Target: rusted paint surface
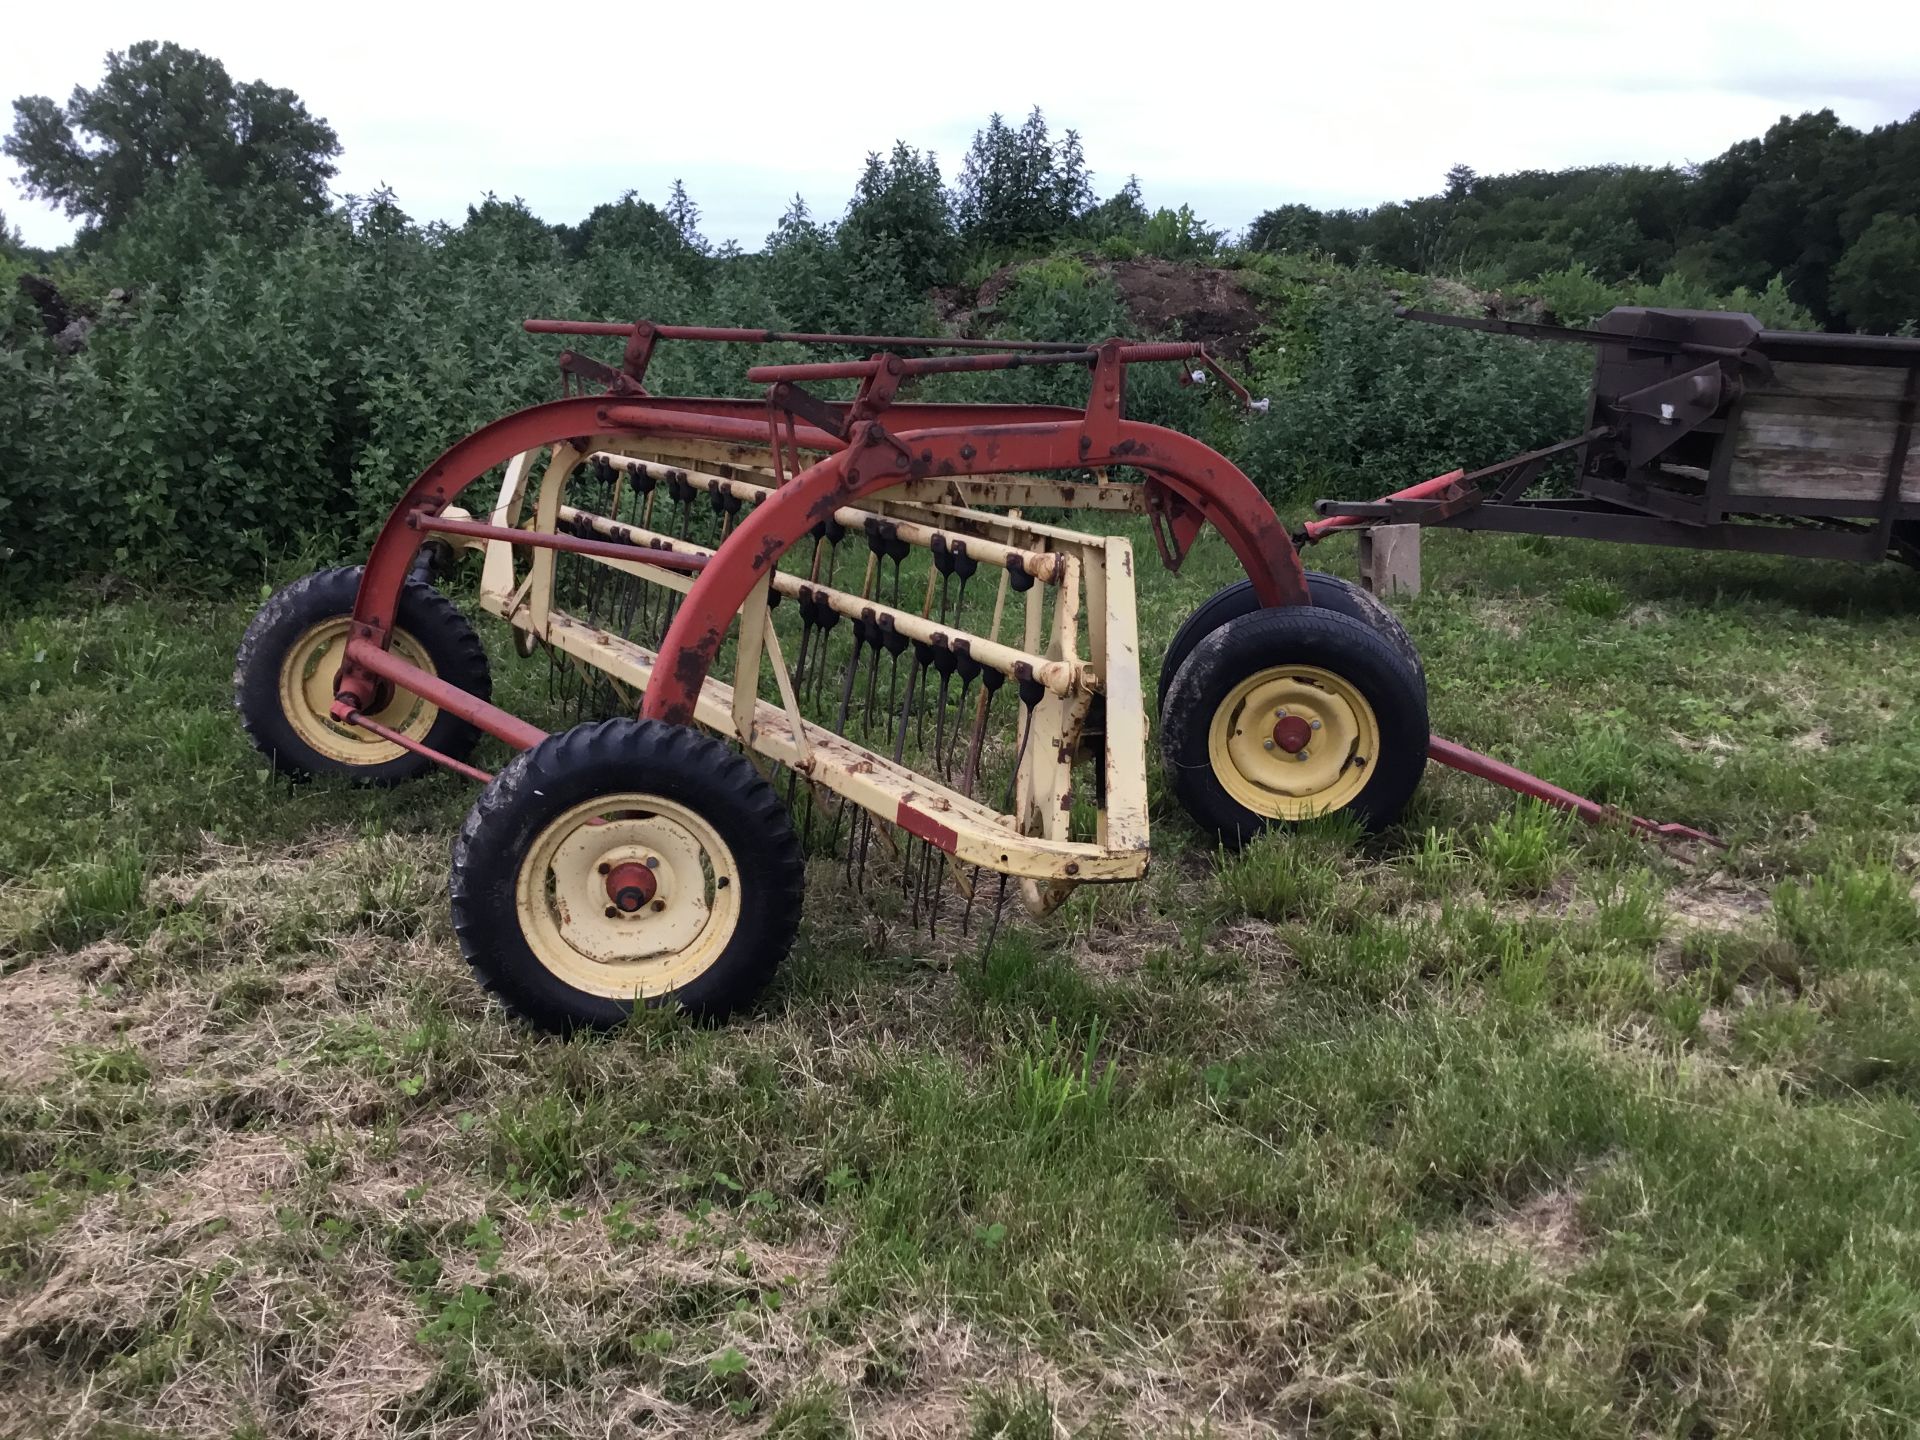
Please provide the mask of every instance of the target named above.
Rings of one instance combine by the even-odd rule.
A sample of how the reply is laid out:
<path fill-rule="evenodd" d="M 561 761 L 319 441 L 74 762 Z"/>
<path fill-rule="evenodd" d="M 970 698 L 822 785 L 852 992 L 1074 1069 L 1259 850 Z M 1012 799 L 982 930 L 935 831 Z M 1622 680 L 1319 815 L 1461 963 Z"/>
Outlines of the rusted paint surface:
<path fill-rule="evenodd" d="M 903 799 L 899 804 L 894 818 L 896 824 L 910 834 L 926 841 L 944 853 L 953 854 L 958 846 L 957 832 L 951 826 L 944 824 L 918 809 Z"/>

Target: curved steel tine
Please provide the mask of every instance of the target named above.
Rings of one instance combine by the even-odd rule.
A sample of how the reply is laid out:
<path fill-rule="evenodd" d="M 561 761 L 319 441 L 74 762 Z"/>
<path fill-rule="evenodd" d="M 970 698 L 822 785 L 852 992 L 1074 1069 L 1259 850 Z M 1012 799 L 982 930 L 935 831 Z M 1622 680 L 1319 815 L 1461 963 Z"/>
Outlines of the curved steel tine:
<path fill-rule="evenodd" d="M 950 780 L 952 771 L 953 750 L 958 747 L 961 728 L 960 720 L 966 711 L 968 698 L 973 681 L 970 677 L 962 676 L 960 691 L 955 703 L 955 725 L 953 734 L 949 742 L 947 753 L 942 761 L 943 774 Z"/>
<path fill-rule="evenodd" d="M 856 626 L 852 639 L 852 646 L 846 667 L 835 728 L 835 732 L 845 737 L 849 710 L 856 683 L 858 662 L 865 638 Z"/>
<path fill-rule="evenodd" d="M 1005 904 L 1008 876 L 1004 871 L 999 873 L 997 892 L 993 911 L 991 924 L 983 945 L 983 954 L 991 948 L 997 934 Z"/>
<path fill-rule="evenodd" d="M 918 646 L 913 646 L 914 659 L 910 662 L 908 680 L 900 714 L 899 728 L 895 739 L 892 759 L 897 763 L 902 760 L 915 696 L 923 670 Z"/>

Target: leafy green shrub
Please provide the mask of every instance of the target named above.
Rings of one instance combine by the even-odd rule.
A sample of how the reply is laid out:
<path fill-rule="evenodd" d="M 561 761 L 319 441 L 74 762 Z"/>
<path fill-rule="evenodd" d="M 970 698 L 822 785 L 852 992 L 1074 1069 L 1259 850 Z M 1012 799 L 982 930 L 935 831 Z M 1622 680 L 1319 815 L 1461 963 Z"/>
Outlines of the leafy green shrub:
<path fill-rule="evenodd" d="M 1287 335 L 1255 356 L 1255 391 L 1272 396 L 1272 414 L 1249 421 L 1238 440 L 1236 457 L 1272 499 L 1317 495 L 1371 498 L 1458 467 L 1475 468 L 1579 431 L 1592 356 L 1572 346 L 1538 344 L 1396 320 L 1386 299 L 1353 286 L 1315 292 L 1296 306 Z"/>
<path fill-rule="evenodd" d="M 1208 226 L 1184 203 L 1177 211 L 1163 207 L 1155 211 L 1142 226 L 1138 238 L 1139 249 L 1144 253 L 1171 260 L 1207 259 L 1217 253 L 1226 232 Z"/>
<path fill-rule="evenodd" d="M 1776 274 L 1760 292 L 1741 286 L 1722 293 L 1679 270 L 1671 271 L 1657 283 L 1607 283 L 1581 264 L 1546 273 L 1522 288 L 1539 299 L 1552 322 L 1585 328 L 1617 305 L 1683 309 L 1727 310 L 1753 314 L 1766 329 L 1815 329 L 1814 316 L 1791 299 L 1782 278 Z"/>

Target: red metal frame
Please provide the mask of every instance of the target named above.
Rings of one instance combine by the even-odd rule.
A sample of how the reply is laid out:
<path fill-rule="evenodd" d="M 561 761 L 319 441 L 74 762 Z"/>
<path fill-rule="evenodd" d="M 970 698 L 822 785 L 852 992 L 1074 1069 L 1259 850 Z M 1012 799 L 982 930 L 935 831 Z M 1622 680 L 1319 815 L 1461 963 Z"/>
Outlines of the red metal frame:
<path fill-rule="evenodd" d="M 854 500 L 912 479 L 1126 466 L 1146 472 L 1149 506 L 1180 509 L 1190 516 L 1189 532 L 1210 521 L 1233 549 L 1265 605 L 1308 603 L 1303 568 L 1285 528 L 1253 482 L 1220 453 L 1181 433 L 1124 419 L 1125 374 L 1128 364 L 1203 358 L 1199 345 L 1137 345 L 1114 339 L 1094 348 L 1035 342 L 965 358 L 968 369 L 995 369 L 1042 363 L 1085 363 L 1092 376 L 1087 407 L 892 403 L 898 381 L 928 363 L 885 354 L 834 371 L 862 377 L 862 395 L 849 405 L 818 402 L 808 408 L 831 414 L 840 433 L 795 419 L 791 410 L 769 419 L 769 402 L 811 367 L 769 367 L 757 373 L 774 384 L 767 399 L 664 399 L 637 393 L 574 397 L 531 407 L 487 425 L 450 448 L 409 486 L 375 540 L 356 599 L 353 632 L 336 687 L 336 712 L 370 709 L 384 681 L 417 689 L 384 652 L 400 593 L 427 531 L 480 523 L 443 521 L 440 512 L 477 479 L 526 450 L 591 437 L 622 439 L 664 435 L 754 444 L 787 442 L 826 456 L 795 476 L 745 518 L 700 574 L 665 638 L 643 714 L 685 723 L 730 619 L 758 580 L 821 519 Z M 628 373 L 637 383 L 656 338 L 733 341 L 798 340 L 946 347 L 950 341 L 907 337 L 829 337 L 708 328 L 528 321 L 533 332 L 628 336 Z M 534 730 L 493 707 L 457 692 L 428 698 L 502 739 Z M 532 542 L 570 548 L 597 543 L 540 537 Z"/>
<path fill-rule="evenodd" d="M 786 552 L 841 507 L 908 481 L 1125 466 L 1144 472 L 1143 499 L 1164 564 L 1176 570 L 1201 529 L 1212 523 L 1231 547 L 1264 606 L 1310 603 L 1296 544 L 1256 485 L 1227 458 L 1189 435 L 1125 419 L 1125 374 L 1128 364 L 1197 360 L 1246 402 L 1246 391 L 1200 345 L 986 341 L 949 338 L 824 335 L 728 328 L 527 320 L 528 332 L 626 338 L 621 370 L 582 361 L 574 370 L 613 378 L 607 394 L 559 399 L 499 419 L 453 445 L 408 487 L 375 540 L 358 592 L 332 713 L 480 779 L 484 773 L 403 738 L 365 716 L 394 685 L 420 696 L 518 749 L 538 744 L 545 732 L 388 652 L 392 616 L 420 545 L 429 533 L 443 533 L 629 559 L 694 571 L 697 577 L 662 641 L 641 713 L 648 718 L 688 724 L 708 670 L 734 615 Z M 822 454 L 748 513 L 711 557 L 515 529 L 441 515 L 468 486 L 521 453 L 542 447 L 666 435 Z M 769 390 L 759 399 L 654 397 L 640 385 L 656 342 L 662 339 L 730 343 L 790 342 L 878 347 L 866 360 L 758 366 L 746 373 Z M 1083 364 L 1092 376 L 1086 407 L 895 402 L 898 384 L 913 375 Z M 1696 830 L 1625 816 L 1434 734 L 1429 758 L 1596 821 L 1623 821 L 1654 836 L 1722 843 Z M 825 402 L 797 388 L 797 381 L 860 379 L 854 402 Z M 1404 501 L 1448 495 L 1463 477 L 1457 471 L 1390 496 Z M 1343 517 L 1304 526 L 1301 544 L 1354 522 Z M 891 351 L 929 348 L 990 352 L 906 359 Z"/>
<path fill-rule="evenodd" d="M 1702 842 L 1725 850 L 1726 842 L 1694 828 L 1674 823 L 1657 824 L 1574 794 L 1526 772 L 1433 734 L 1429 743 L 1429 757 L 1438 762 L 1567 811 L 1592 824 L 1622 823 L 1647 835 L 1665 839 Z"/>

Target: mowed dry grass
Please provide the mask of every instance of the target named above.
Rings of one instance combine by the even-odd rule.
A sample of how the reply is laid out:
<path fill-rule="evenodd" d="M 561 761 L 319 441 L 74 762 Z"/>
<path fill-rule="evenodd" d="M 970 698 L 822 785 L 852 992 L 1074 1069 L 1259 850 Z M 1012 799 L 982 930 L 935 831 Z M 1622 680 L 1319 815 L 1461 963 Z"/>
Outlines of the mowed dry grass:
<path fill-rule="evenodd" d="M 1899 1434 L 1920 1409 L 1920 991 L 1920 750 L 1912 723 L 1920 576 L 1446 538 L 1429 542 L 1430 593 L 1405 609 L 1432 676 L 1436 728 L 1633 808 L 1726 833 L 1732 851 L 1669 850 L 1568 824 L 1469 780 L 1435 771 L 1405 825 L 1372 841 L 1326 825 L 1221 857 L 1162 805 L 1155 870 L 1141 885 L 1083 892 L 1051 919 L 929 939 L 876 884 L 857 897 L 832 861 L 815 861 L 803 944 L 760 1013 L 717 1032 L 651 1016 L 616 1037 L 555 1042 L 505 1022 L 467 977 L 445 918 L 446 847 L 470 793 L 450 778 L 383 795 L 265 781 L 224 711 L 225 666 L 247 604 L 80 592 L 6 617 L 0 724 L 15 803 L 0 841 L 0 1435 L 773 1435 Z M 1157 640 L 1222 575 L 1142 579 Z M 539 682 L 501 655 L 502 687 L 530 705 Z"/>

